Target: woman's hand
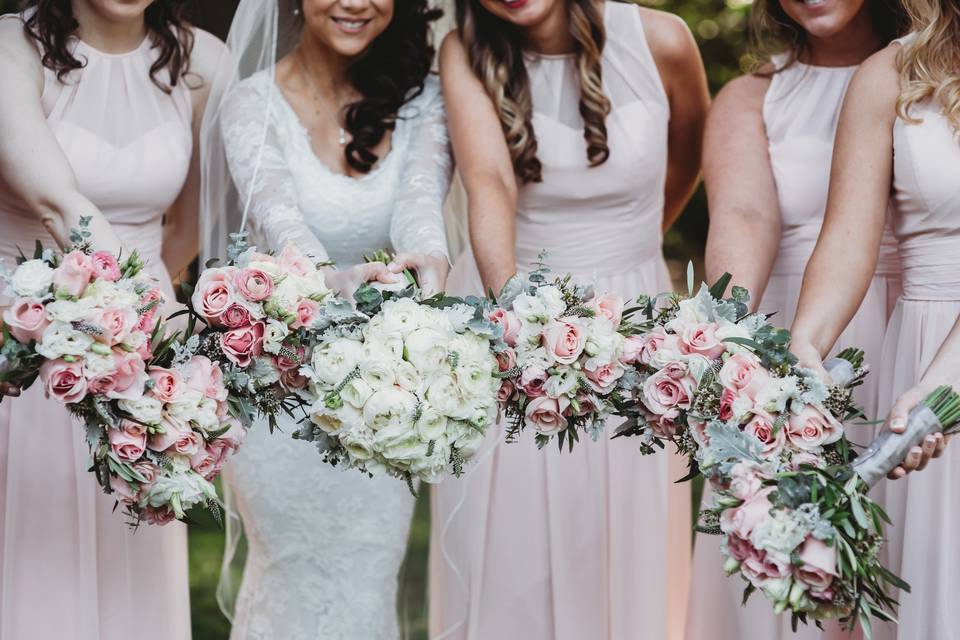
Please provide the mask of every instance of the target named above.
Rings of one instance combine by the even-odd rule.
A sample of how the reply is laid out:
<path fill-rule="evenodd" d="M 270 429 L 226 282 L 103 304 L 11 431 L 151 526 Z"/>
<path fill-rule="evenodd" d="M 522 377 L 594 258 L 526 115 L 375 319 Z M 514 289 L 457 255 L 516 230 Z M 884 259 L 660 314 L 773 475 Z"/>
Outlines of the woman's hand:
<path fill-rule="evenodd" d="M 818 349 L 810 342 L 800 339 L 794 339 L 790 344 L 789 350 L 798 358 L 798 364 L 803 367 L 812 370 L 820 380 L 829 385 L 833 384 L 833 380 L 823 365 L 823 359 Z"/>
<path fill-rule="evenodd" d="M 944 451 L 949 438 L 940 433 L 927 436 L 921 445 L 912 448 L 902 463 L 888 474 L 889 479 L 899 479 L 905 477 L 909 472 L 923 470 L 931 459 L 940 457 Z M 937 385 L 921 382 L 901 395 L 893 406 L 883 427 L 895 433 L 901 433 L 905 431 L 909 412 L 920 403 L 936 389 Z"/>
<path fill-rule="evenodd" d="M 360 264 L 344 270 L 340 270 L 330 267 L 322 269 L 327 287 L 339 296 L 352 301 L 354 294 L 361 284 L 368 282 L 378 282 L 386 284 L 394 284 L 397 280 L 397 276 L 390 272 L 383 263 L 374 262 L 370 263 Z"/>
<path fill-rule="evenodd" d="M 424 297 L 429 297 L 444 290 L 445 284 L 449 271 L 449 262 L 446 256 L 438 252 L 424 253 L 401 253 L 396 255 L 387 267 L 392 274 L 399 274 L 408 269 L 415 271 L 422 292 Z"/>

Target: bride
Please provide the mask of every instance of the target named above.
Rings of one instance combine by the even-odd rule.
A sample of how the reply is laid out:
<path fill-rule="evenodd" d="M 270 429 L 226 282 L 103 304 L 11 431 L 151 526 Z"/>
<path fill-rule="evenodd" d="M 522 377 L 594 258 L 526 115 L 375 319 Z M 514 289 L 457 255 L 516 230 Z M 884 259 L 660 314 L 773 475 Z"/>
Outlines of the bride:
<path fill-rule="evenodd" d="M 402 268 L 415 268 L 425 289 L 441 290 L 449 267 L 441 207 L 452 174 L 443 103 L 437 79 L 429 73 L 433 52 L 429 39 L 429 22 L 436 17 L 424 0 L 242 0 L 227 42 L 239 63 L 239 78 L 214 88 L 216 103 L 205 117 L 205 223 L 202 230 L 208 254 L 223 256 L 223 239 L 246 222 L 260 248 L 278 250 L 291 241 L 320 261 L 331 260 L 341 268 L 328 272 L 327 285 L 348 296 L 362 280 L 391 281 Z M 256 424 L 225 477 L 247 538 L 246 564 L 235 605 L 225 607 L 233 614 L 231 638 L 395 640 L 399 635 L 396 614 L 397 575 L 404 555 L 414 501 L 405 484 L 389 477 L 372 478 L 324 465 L 314 447 L 289 437 L 296 425 L 288 418 L 281 433 L 269 434 L 266 424 Z M 384 248 L 399 252 L 390 267 L 363 265 L 362 255 Z M 230 564 L 226 561 L 222 585 L 229 591 Z M 235 548 L 234 523 L 230 521 L 228 546 Z M 244 216 L 240 224 L 228 217 L 236 210 Z"/>

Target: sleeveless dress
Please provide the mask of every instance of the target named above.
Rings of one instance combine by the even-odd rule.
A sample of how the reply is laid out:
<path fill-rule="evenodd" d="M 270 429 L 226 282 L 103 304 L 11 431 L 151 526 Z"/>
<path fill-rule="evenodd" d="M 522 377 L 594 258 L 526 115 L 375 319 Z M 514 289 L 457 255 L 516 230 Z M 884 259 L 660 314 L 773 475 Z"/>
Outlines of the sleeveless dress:
<path fill-rule="evenodd" d="M 793 323 L 806 264 L 815 247 L 826 208 L 834 140 L 844 96 L 857 67 L 822 67 L 796 63 L 773 75 L 762 107 L 770 159 L 776 184 L 782 229 L 777 258 L 758 310 L 774 314 L 773 323 L 789 328 Z M 718 536 L 698 535 L 695 542 L 694 571 L 686 636 L 692 640 L 723 638 L 767 640 L 822 637 L 824 633 L 812 625 L 792 631 L 789 614 L 776 616 L 764 595 L 755 592 L 745 606 L 741 606 L 744 581 L 735 576 L 725 577 Z M 858 312 L 839 338 L 835 350 L 851 346 L 862 348 L 873 371 L 857 391 L 857 400 L 871 419 L 876 406 L 879 378 L 878 365 L 887 321 L 900 290 L 899 261 L 896 242 L 888 228 L 884 235 L 878 267 Z M 875 428 L 853 426 L 852 441 L 865 444 L 872 438 Z M 709 489 L 705 490 L 704 503 L 712 499 Z"/>
<path fill-rule="evenodd" d="M 513 444 L 502 444 L 503 425 L 491 426 L 484 448 L 461 479 L 447 479 L 434 489 L 430 584 L 431 639 L 597 640 L 673 639 L 682 637 L 690 548 L 690 497 L 688 485 L 672 484 L 684 473 L 682 463 L 672 455 L 643 456 L 630 440 L 609 440 L 616 419 L 597 442 L 583 441 L 570 453 L 552 446 L 538 450 L 529 432 Z M 579 78 L 574 57 L 526 54 L 543 182 L 520 185 L 517 215 L 517 269 L 527 270 L 544 248 L 556 276 L 571 273 L 577 281 L 628 297 L 672 289 L 661 249 L 669 103 L 645 36 L 638 7 L 609 1 L 603 3 L 607 37 L 602 60 L 603 86 L 614 107 L 606 120 L 611 157 L 602 165 L 589 169 L 578 108 Z M 472 253 L 466 252 L 455 266 L 447 287 L 455 293 L 484 293 Z"/>
<path fill-rule="evenodd" d="M 176 640 L 190 638 L 186 527 L 179 523 L 157 526 L 143 525 L 131 532 L 121 511 L 113 512 L 114 498 L 104 495 L 89 469 L 89 453 L 81 427 L 58 402 L 46 399 L 39 381 L 17 398 L 4 398 L 0 409 L 0 640 L 67 638 L 82 640 L 124 640 L 132 634 L 152 640 Z M 161 260 L 162 216 L 181 190 L 187 175 L 192 149 L 190 92 L 182 81 L 167 95 L 151 82 L 148 71 L 158 56 L 147 38 L 137 49 L 123 54 L 106 54 L 74 39 L 74 55 L 86 61 L 86 66 L 59 83 L 54 72 L 44 68 L 42 103 L 47 120 L 75 174 L 81 192 L 102 211 L 127 249 L 138 249 L 172 301 L 173 291 Z M 0 256 L 10 268 L 19 248 L 29 254 L 37 238 L 52 248 L 55 244 L 41 224 L 0 175 Z"/>
<path fill-rule="evenodd" d="M 368 478 L 357 471 L 326 465 L 312 444 L 290 438 L 297 421 L 285 416 L 279 420 L 283 433 L 270 434 L 265 422 L 250 429 L 244 446 L 225 469 L 226 483 L 234 495 L 247 540 L 247 555 L 230 638 L 234 640 L 398 640 L 397 587 L 415 501 L 404 482 L 387 476 Z M 452 170 L 442 97 L 436 76 L 428 77 L 423 93 L 401 108 L 389 152 L 369 174 L 356 178 L 331 172 L 314 154 L 309 135 L 267 71 L 244 80 L 226 100 L 221 126 L 231 174 L 240 194 L 252 193 L 250 222 L 260 248 L 280 250 L 289 240 L 320 259 L 330 258 L 342 269 L 363 261 L 363 255 L 381 249 L 414 252 L 446 251 L 442 207 Z M 266 108 L 266 146 L 260 150 Z"/>
<path fill-rule="evenodd" d="M 898 118 L 894 125 L 894 231 L 900 243 L 904 286 L 889 323 L 881 357 L 879 416 L 885 416 L 897 398 L 919 381 L 960 314 L 960 140 L 937 104 L 929 101 L 914 108 L 909 115 L 923 120 L 915 124 Z M 878 640 L 926 638 L 940 640 L 960 640 L 960 629 L 957 625 L 955 597 L 960 591 L 960 556 L 955 547 L 955 534 L 960 526 L 960 447 L 953 441 L 940 459 L 933 460 L 925 470 L 896 481 L 885 481 L 885 506 L 894 524 L 887 527 L 888 541 L 885 549 L 890 569 L 911 584 L 912 593 L 900 593 L 899 627 L 877 624 L 873 636 Z"/>

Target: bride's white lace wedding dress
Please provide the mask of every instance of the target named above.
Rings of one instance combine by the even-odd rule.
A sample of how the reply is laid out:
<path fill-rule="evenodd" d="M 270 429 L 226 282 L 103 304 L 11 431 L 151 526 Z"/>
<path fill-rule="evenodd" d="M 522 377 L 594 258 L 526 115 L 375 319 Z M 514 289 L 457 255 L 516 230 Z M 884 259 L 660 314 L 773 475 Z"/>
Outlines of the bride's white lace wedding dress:
<path fill-rule="evenodd" d="M 290 420 L 282 433 L 269 434 L 265 424 L 256 425 L 226 473 L 247 536 L 248 552 L 231 634 L 232 640 L 396 640 L 399 635 L 396 609 L 397 575 L 404 555 L 414 502 L 404 482 L 389 477 L 369 478 L 356 471 L 325 466 L 312 444 L 290 438 Z M 329 257 L 341 268 L 360 262 L 364 254 L 382 248 L 413 252 L 446 251 L 442 206 L 452 170 L 442 99 L 436 77 L 428 77 L 424 92 L 401 109 L 389 152 L 370 173 L 356 179 L 332 172 L 314 155 L 308 134 L 268 73 L 262 72 L 238 84 L 224 106 L 222 129 L 229 168 L 240 193 L 251 193 L 250 222 L 257 242 L 279 250 L 289 240 L 318 257 Z M 266 121 L 267 144 L 260 147 Z"/>

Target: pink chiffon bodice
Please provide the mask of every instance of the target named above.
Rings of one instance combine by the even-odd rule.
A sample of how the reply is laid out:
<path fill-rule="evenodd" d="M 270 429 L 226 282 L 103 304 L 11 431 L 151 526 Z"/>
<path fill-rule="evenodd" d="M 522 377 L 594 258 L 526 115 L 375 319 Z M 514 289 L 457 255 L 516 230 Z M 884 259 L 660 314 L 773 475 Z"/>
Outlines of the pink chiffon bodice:
<path fill-rule="evenodd" d="M 152 82 L 148 74 L 157 54 L 148 38 L 135 50 L 121 54 L 105 54 L 78 40 L 73 41 L 74 55 L 87 62 L 82 70 L 69 73 L 61 83 L 54 72 L 45 67 L 42 103 L 48 122 L 73 170 L 79 191 L 103 212 L 126 247 L 138 249 L 160 276 L 163 215 L 180 193 L 188 172 L 192 148 L 191 126 L 192 110 L 189 90 L 182 79 L 168 95 Z M 0 212 L 3 216 L 4 233 L 0 235 L 0 256 L 10 258 L 17 255 L 17 247 L 30 251 L 36 238 L 52 245 L 48 233 L 0 175 Z M 167 80 L 162 71 L 159 79 Z"/>

